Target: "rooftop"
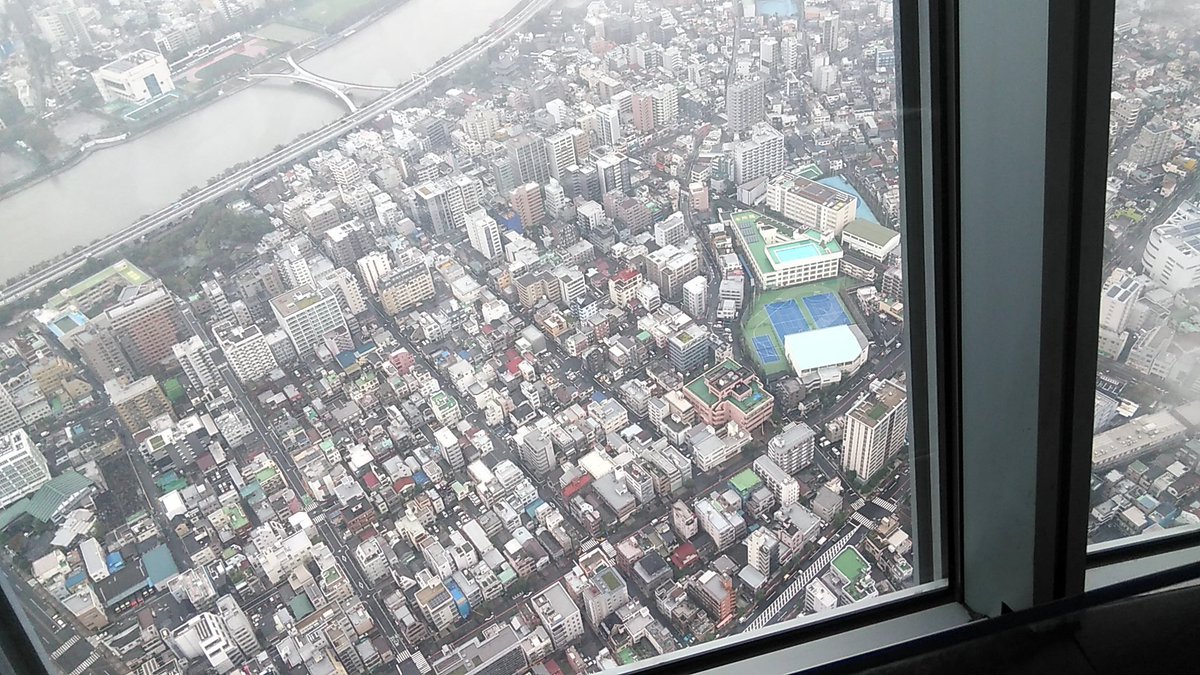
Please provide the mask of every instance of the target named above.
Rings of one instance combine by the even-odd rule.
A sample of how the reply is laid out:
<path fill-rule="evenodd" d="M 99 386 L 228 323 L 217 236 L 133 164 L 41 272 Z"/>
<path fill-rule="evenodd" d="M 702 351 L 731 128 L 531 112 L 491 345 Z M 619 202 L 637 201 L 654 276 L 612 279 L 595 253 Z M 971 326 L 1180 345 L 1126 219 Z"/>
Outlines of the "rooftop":
<path fill-rule="evenodd" d="M 843 325 L 785 335 L 784 340 L 784 350 L 790 363 L 798 373 L 828 366 L 851 362 L 860 357 L 864 349 L 865 340 L 860 340 L 855 327 Z"/>
<path fill-rule="evenodd" d="M 847 234 L 863 239 L 876 246 L 882 247 L 899 238 L 899 232 L 885 226 L 861 218 L 857 218 L 843 228 L 843 237 Z"/>
<path fill-rule="evenodd" d="M 853 546 L 845 548 L 833 561 L 832 564 L 841 575 L 851 583 L 855 582 L 865 573 L 870 569 L 868 564 Z"/>
<path fill-rule="evenodd" d="M 778 269 L 808 263 L 813 258 L 841 253 L 841 248 L 835 240 L 824 240 L 820 232 L 813 230 L 800 230 L 756 211 L 746 210 L 732 213 L 728 219 L 744 248 L 753 259 L 756 267 L 764 273 L 771 273 Z"/>

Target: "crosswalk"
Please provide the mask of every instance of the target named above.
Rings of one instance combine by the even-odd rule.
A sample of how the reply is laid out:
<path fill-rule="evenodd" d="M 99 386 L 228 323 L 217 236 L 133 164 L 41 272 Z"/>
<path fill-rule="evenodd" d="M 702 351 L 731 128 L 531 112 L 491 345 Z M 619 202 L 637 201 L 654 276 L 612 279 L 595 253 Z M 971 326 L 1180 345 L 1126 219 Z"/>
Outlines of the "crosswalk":
<path fill-rule="evenodd" d="M 851 504 L 851 509 L 855 511 L 862 508 L 866 503 L 864 499 L 860 496 L 856 501 Z"/>
<path fill-rule="evenodd" d="M 862 526 L 871 528 L 875 526 L 875 522 L 868 518 L 861 513 L 856 511 L 852 514 L 851 519 L 854 522 Z"/>
<path fill-rule="evenodd" d="M 772 603 L 767 609 L 748 625 L 747 630 L 755 630 L 763 628 L 772 622 L 790 601 L 805 590 L 808 584 L 830 565 L 834 558 L 842 552 L 850 541 L 859 531 L 860 527 L 856 526 L 823 553 L 818 559 L 802 571 L 796 578 Z"/>
<path fill-rule="evenodd" d="M 877 496 L 872 499 L 872 503 L 877 506 L 884 509 L 889 513 L 893 513 L 897 510 L 897 505 L 882 498 L 882 497 Z"/>
<path fill-rule="evenodd" d="M 73 670 L 68 675 L 81 675 L 88 671 L 88 670 L 92 664 L 99 660 L 100 657 L 98 652 L 93 651 L 90 655 Z"/>
<path fill-rule="evenodd" d="M 80 638 L 78 634 L 73 634 L 70 638 L 52 652 L 51 657 L 55 659 L 59 658 L 63 654 L 67 652 L 72 646 L 78 642 Z"/>

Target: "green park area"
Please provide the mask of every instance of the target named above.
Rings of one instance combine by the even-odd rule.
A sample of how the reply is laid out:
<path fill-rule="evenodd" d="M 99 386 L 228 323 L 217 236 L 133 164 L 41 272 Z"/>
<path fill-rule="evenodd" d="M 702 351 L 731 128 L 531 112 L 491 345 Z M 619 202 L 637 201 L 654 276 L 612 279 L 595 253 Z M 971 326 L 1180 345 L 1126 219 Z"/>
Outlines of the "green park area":
<path fill-rule="evenodd" d="M 814 295 L 833 294 L 848 316 L 854 316 L 841 300 L 839 292 L 851 279 L 833 278 L 817 282 L 757 293 L 750 307 L 743 315 L 741 335 L 746 353 L 750 355 L 760 373 L 767 377 L 789 372 L 790 368 L 785 355 L 782 336 L 776 330 L 768 314 L 767 305 L 794 299 L 810 331 L 817 326 L 802 299 Z M 765 363 L 754 343 L 754 338 L 764 338 L 769 340 L 777 358 Z"/>
<path fill-rule="evenodd" d="M 238 52 L 227 56 L 205 66 L 196 71 L 195 76 L 207 83 L 223 80 L 248 68 L 256 60 L 246 55 Z"/>

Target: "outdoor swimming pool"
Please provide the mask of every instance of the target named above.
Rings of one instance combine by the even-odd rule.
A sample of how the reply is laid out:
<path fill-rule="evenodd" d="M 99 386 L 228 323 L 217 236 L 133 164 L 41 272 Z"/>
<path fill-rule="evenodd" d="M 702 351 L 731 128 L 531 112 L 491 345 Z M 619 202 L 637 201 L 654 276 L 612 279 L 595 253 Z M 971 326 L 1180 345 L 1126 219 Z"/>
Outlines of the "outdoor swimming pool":
<path fill-rule="evenodd" d="M 801 241 L 771 247 L 768 249 L 771 259 L 777 264 L 789 264 L 807 258 L 813 257 L 820 254 L 820 247 L 816 244 L 811 242 Z"/>

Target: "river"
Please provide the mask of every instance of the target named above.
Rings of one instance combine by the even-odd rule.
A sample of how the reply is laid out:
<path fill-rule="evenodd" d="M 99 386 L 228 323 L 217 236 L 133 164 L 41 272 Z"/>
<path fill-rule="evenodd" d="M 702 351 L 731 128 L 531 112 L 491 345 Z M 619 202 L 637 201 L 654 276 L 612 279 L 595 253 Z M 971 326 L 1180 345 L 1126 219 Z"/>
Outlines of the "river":
<path fill-rule="evenodd" d="M 267 154 L 276 146 L 318 128 L 345 114 L 345 109 L 332 95 L 301 85 L 265 82 L 238 91 L 190 114 L 118 146 L 98 151 L 67 170 L 0 201 L 0 279 L 8 278 L 41 261 L 117 231 L 176 200 L 185 191 L 239 163 Z M 487 31 L 490 25 L 517 5 L 519 0 L 410 0 L 341 42 L 303 62 L 305 68 L 317 74 L 346 81 L 378 85 L 399 84 Z"/>

